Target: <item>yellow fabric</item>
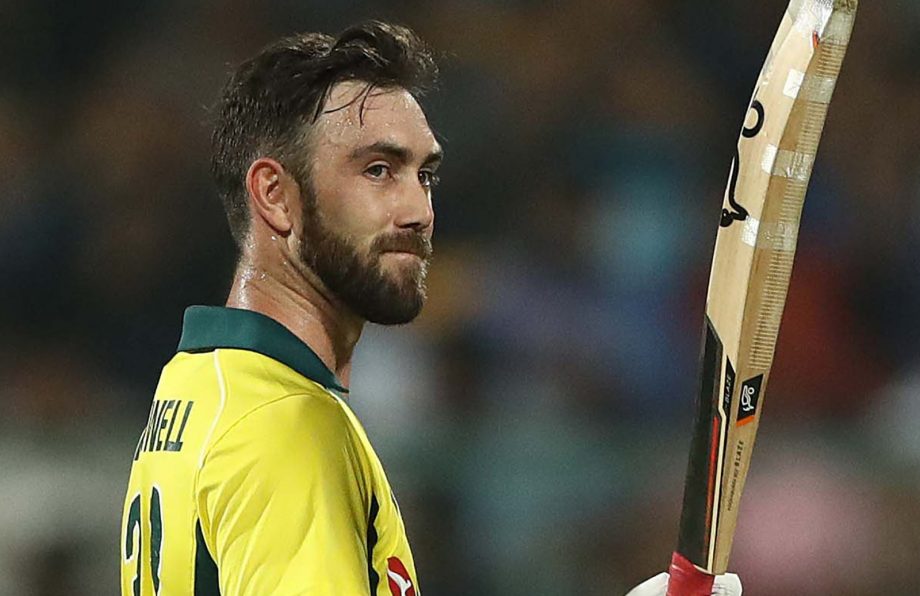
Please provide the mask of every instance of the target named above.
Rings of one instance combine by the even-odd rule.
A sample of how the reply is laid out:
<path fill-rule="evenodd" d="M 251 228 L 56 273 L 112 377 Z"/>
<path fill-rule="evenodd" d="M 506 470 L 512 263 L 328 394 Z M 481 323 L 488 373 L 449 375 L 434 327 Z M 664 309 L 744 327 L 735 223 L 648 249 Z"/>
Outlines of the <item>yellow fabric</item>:
<path fill-rule="evenodd" d="M 217 349 L 200 353 L 178 353 L 164 368 L 132 468 L 123 515 L 121 587 L 123 596 L 217 594 L 213 589 L 195 591 L 195 574 L 203 575 L 201 560 L 211 558 L 218 569 L 220 593 L 225 596 L 288 595 L 353 595 L 391 596 L 387 568 L 392 556 L 401 560 L 418 595 L 414 565 L 401 516 L 381 465 L 361 425 L 342 398 L 280 362 L 256 352 L 238 349 Z M 207 552 L 196 552 L 196 530 L 199 526 Z M 158 525 L 155 500 L 159 499 L 161 521 Z M 139 592 L 134 590 L 140 560 Z"/>

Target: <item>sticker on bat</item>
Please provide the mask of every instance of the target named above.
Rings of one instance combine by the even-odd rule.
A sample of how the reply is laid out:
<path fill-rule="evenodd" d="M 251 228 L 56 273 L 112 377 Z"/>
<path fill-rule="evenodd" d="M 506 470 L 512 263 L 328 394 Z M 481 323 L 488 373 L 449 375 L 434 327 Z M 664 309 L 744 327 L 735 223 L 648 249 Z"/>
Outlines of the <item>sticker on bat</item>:
<path fill-rule="evenodd" d="M 745 221 L 749 215 L 747 210 L 737 202 L 736 191 L 741 165 L 740 148 L 736 147 L 736 152 L 732 167 L 727 199 L 731 209 L 723 208 L 719 227 L 725 228 L 730 226 L 736 221 Z M 751 139 L 757 136 L 763 129 L 766 118 L 765 108 L 761 102 L 755 99 L 752 103 L 751 108 L 756 114 L 757 119 L 752 127 L 742 126 L 742 138 Z"/>
<path fill-rule="evenodd" d="M 732 366 L 730 359 L 726 358 L 725 367 L 726 365 L 723 396 L 723 402 L 722 407 L 726 416 L 730 416 L 731 410 L 731 404 L 734 388 L 735 376 L 735 372 Z"/>
<path fill-rule="evenodd" d="M 739 400 L 737 425 L 741 426 L 753 421 L 757 411 L 763 378 L 762 374 L 745 381 L 742 385 Z"/>

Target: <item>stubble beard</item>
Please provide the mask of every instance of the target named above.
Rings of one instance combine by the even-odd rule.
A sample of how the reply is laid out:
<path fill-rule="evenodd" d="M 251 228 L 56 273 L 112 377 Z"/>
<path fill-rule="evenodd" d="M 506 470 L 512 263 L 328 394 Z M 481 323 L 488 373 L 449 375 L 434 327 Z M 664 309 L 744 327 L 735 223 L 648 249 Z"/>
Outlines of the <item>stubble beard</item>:
<path fill-rule="evenodd" d="M 315 195 L 310 188 L 304 197 L 303 221 L 301 232 L 300 258 L 303 264 L 310 268 L 329 291 L 351 311 L 367 321 L 383 325 L 397 325 L 409 323 L 419 315 L 427 297 L 426 281 L 432 253 L 430 240 L 414 231 L 377 237 L 373 242 L 367 254 L 363 254 L 346 238 L 329 229 L 318 210 Z M 418 266 L 401 267 L 394 273 L 386 273 L 380 264 L 383 253 L 394 250 L 411 252 L 421 257 Z"/>

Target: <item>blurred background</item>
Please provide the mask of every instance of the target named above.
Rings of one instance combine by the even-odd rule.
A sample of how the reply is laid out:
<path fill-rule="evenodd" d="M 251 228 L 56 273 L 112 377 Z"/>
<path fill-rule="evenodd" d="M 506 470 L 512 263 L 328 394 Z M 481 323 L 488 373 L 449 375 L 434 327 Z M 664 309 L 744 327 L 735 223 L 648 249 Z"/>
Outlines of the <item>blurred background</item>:
<path fill-rule="evenodd" d="M 233 246 L 207 173 L 210 106 L 231 67 L 280 35 L 305 30 L 335 32 L 364 17 L 390 18 L 414 26 L 443 56 L 443 89 L 425 105 L 448 153 L 436 199 L 438 225 L 430 304 L 418 324 L 396 329 L 368 328 L 356 355 L 351 402 L 368 428 L 399 496 L 425 595 L 617 595 L 666 567 L 675 544 L 693 407 L 705 288 L 723 191 L 746 103 L 787 1 L 582 0 L 298 1 L 201 0 L 100 1 L 0 0 L 0 595 L 116 594 L 121 510 L 132 454 L 161 368 L 175 350 L 186 305 L 224 303 L 234 264 Z M 920 4 L 914 0 L 864 2 L 805 208 L 798 258 L 733 557 L 748 595 L 920 595 L 920 115 Z"/>

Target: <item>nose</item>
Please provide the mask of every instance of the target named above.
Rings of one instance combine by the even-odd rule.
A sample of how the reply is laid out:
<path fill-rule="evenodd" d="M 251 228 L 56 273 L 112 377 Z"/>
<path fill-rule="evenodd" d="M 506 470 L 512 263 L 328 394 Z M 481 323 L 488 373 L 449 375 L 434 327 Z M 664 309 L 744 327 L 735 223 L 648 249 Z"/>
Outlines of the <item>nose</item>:
<path fill-rule="evenodd" d="M 394 224 L 398 227 L 404 229 L 412 229 L 418 232 L 424 232 L 433 228 L 434 214 L 430 189 L 424 186 L 416 180 L 406 183 L 400 193 L 399 205 L 394 213 Z"/>

